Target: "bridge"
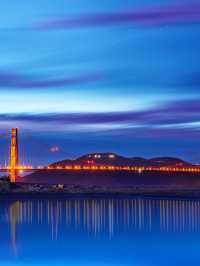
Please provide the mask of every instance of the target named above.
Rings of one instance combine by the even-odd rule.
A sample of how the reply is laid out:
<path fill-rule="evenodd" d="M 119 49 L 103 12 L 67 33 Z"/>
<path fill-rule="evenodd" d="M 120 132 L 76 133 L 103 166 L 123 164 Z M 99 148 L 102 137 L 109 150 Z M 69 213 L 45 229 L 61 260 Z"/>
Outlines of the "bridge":
<path fill-rule="evenodd" d="M 8 166 L 0 166 L 0 172 L 4 172 L 9 173 L 10 178 L 10 182 L 15 183 L 19 174 L 19 173 L 26 172 L 40 171 L 44 173 L 48 171 L 125 171 L 142 173 L 143 172 L 158 172 L 175 173 L 179 172 L 194 173 L 200 173 L 200 166 L 193 166 L 189 167 L 175 166 L 162 167 L 154 166 L 132 166 L 100 165 L 88 165 L 86 161 L 84 164 L 69 165 L 63 166 L 38 166 L 34 167 L 31 165 L 19 165 L 19 155 L 18 132 L 18 128 L 13 128 L 11 132 L 10 155 L 10 161 Z"/>

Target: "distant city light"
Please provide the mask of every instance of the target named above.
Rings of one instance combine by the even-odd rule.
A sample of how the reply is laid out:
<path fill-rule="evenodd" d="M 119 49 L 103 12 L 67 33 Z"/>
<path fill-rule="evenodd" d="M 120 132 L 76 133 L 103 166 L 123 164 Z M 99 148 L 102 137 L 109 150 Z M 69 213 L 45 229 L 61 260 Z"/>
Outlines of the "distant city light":
<path fill-rule="evenodd" d="M 60 151 L 60 148 L 58 146 L 54 146 L 50 148 L 50 151 L 54 153 L 55 153 Z"/>
<path fill-rule="evenodd" d="M 94 158 L 101 158 L 101 155 L 100 154 L 96 154 L 95 153 Z"/>

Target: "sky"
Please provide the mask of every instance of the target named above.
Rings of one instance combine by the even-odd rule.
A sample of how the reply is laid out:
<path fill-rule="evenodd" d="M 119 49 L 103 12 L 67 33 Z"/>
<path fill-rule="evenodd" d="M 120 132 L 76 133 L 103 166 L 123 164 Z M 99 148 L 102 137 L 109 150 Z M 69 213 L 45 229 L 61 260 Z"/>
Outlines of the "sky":
<path fill-rule="evenodd" d="M 9 139 L 8 133 L 12 127 L 19 127 L 20 143 L 21 160 L 44 164 L 66 158 L 74 158 L 85 153 L 112 151 L 129 157 L 138 156 L 149 158 L 160 156 L 175 156 L 200 164 L 200 51 L 200 2 L 191 0 L 100 0 L 58 0 L 54 1 L 44 0 L 13 0 L 12 5 L 6 0 L 0 0 L 0 21 L 0 141 L 1 161 L 5 161 Z"/>

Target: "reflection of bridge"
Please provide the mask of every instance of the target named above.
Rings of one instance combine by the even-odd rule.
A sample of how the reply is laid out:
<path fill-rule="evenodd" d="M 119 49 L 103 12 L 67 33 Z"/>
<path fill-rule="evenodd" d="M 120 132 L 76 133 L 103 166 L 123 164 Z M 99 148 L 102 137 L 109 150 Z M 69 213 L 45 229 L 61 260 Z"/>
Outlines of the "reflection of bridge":
<path fill-rule="evenodd" d="M 0 172 L 10 172 L 10 181 L 15 183 L 18 173 L 23 172 L 38 171 L 38 170 L 46 172 L 50 170 L 53 171 L 119 171 L 140 172 L 138 173 L 145 172 L 158 172 L 175 173 L 177 172 L 200 173 L 200 167 L 194 166 L 189 167 L 177 166 L 160 167 L 158 166 L 127 166 L 105 165 L 88 165 L 87 162 L 85 163 L 75 165 L 57 166 L 38 167 L 34 167 L 30 165 L 20 166 L 19 164 L 18 141 L 18 129 L 13 127 L 12 132 L 10 151 L 10 162 L 9 166 L 0 167 Z"/>
<path fill-rule="evenodd" d="M 78 232 L 94 235 L 104 233 L 110 237 L 126 232 L 134 236 L 134 232 L 139 233 L 165 232 L 182 233 L 186 233 L 191 232 L 199 234 L 200 230 L 200 200 L 160 199 L 142 199 L 138 198 L 120 199 L 107 199 L 101 198 L 97 199 L 89 198 L 83 198 L 81 199 L 56 199 L 44 200 L 38 199 L 26 200 L 22 200 L 11 202 L 10 206 L 5 208 L 5 216 L 8 217 L 10 225 L 12 246 L 14 252 L 17 253 L 17 246 L 18 246 L 16 234 L 19 225 L 32 227 L 38 230 L 45 228 L 49 229 L 49 240 L 57 240 L 63 237 L 68 237 L 67 230 L 69 227 L 75 234 Z"/>

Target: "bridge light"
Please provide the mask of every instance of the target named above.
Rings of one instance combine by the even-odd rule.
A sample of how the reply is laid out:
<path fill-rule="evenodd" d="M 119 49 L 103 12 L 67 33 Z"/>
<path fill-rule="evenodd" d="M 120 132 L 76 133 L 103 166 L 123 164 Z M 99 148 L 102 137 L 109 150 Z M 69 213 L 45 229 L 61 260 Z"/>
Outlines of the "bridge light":
<path fill-rule="evenodd" d="M 139 168 L 138 171 L 139 174 L 141 174 L 143 170 L 141 169 L 143 168 Z"/>

